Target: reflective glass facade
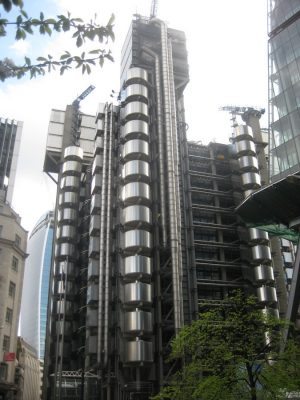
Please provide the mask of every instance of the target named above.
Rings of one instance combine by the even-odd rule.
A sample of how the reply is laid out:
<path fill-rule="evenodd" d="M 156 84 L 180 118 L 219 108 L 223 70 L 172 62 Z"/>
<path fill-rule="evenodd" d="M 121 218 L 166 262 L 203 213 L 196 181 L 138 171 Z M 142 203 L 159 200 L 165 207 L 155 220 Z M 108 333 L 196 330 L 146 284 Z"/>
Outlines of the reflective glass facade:
<path fill-rule="evenodd" d="M 29 256 L 26 261 L 22 299 L 21 312 L 21 335 L 28 343 L 36 349 L 40 359 L 44 359 L 46 326 L 49 283 L 53 236 L 53 212 L 49 212 L 41 217 L 34 228 L 29 238 L 28 249 Z"/>
<path fill-rule="evenodd" d="M 300 2 L 295 0 L 271 0 L 269 4 L 269 94 L 270 107 L 269 109 L 270 119 L 270 175 L 271 181 L 275 181 L 299 170 L 300 168 Z"/>

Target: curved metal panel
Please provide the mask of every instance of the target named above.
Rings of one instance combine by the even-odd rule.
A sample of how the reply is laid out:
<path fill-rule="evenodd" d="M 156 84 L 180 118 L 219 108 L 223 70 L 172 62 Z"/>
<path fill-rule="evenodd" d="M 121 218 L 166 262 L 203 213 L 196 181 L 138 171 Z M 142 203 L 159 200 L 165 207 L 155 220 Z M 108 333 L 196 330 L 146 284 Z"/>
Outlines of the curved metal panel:
<path fill-rule="evenodd" d="M 77 176 L 65 176 L 61 178 L 60 184 L 60 188 L 63 190 L 77 190 L 79 186 L 79 177 Z"/>
<path fill-rule="evenodd" d="M 56 252 L 55 256 L 58 258 L 62 258 L 67 257 L 73 258 L 76 257 L 76 252 L 74 244 L 70 243 L 58 243 L 56 247 Z"/>
<path fill-rule="evenodd" d="M 271 257 L 271 252 L 269 246 L 265 245 L 256 245 L 251 248 L 252 252 L 252 257 L 254 262 L 257 263 L 271 263 L 272 258 Z"/>
<path fill-rule="evenodd" d="M 100 215 L 91 215 L 90 218 L 89 234 L 92 236 L 99 236 L 100 230 Z"/>
<path fill-rule="evenodd" d="M 136 230 L 130 230 L 124 233 L 124 250 L 131 251 L 136 251 L 140 249 L 144 249 L 145 250 L 150 251 L 152 246 L 151 241 L 151 234 L 148 232 L 144 230 L 134 229 Z"/>
<path fill-rule="evenodd" d="M 256 281 L 267 282 L 273 282 L 274 280 L 274 275 L 272 266 L 268 265 L 260 265 L 254 268 L 254 273 L 255 279 Z"/>
<path fill-rule="evenodd" d="M 98 284 L 94 283 L 95 282 L 91 282 L 88 284 L 87 291 L 87 304 L 98 301 L 98 292 L 99 292 L 98 288 Z"/>
<path fill-rule="evenodd" d="M 88 250 L 89 257 L 98 257 L 100 249 L 100 241 L 99 237 L 91 236 L 89 242 L 89 252 Z"/>
<path fill-rule="evenodd" d="M 149 115 L 148 109 L 148 105 L 140 101 L 133 101 L 128 103 L 127 103 L 124 108 L 123 116 L 125 120 L 138 119 L 142 119 L 146 121 L 148 121 Z"/>
<path fill-rule="evenodd" d="M 153 347 L 152 342 L 148 342 L 141 340 L 137 340 L 139 341 L 130 341 L 125 343 L 124 360 L 125 363 L 149 363 L 153 362 Z"/>
<path fill-rule="evenodd" d="M 57 218 L 59 223 L 66 223 L 71 222 L 73 225 L 76 220 L 77 216 L 77 212 L 75 209 L 71 208 L 63 208 L 58 210 Z"/>
<path fill-rule="evenodd" d="M 68 146 L 70 147 L 66 147 L 64 151 L 64 159 L 75 159 L 82 160 L 83 158 L 83 150 L 81 147 L 77 146 Z"/>
<path fill-rule="evenodd" d="M 73 303 L 70 301 L 66 300 L 59 300 L 53 304 L 55 304 L 55 312 L 58 314 L 71 314 L 72 312 L 72 307 Z"/>
<path fill-rule="evenodd" d="M 256 155 L 256 151 L 254 142 L 249 140 L 241 140 L 243 141 L 239 141 L 235 142 L 235 148 L 237 155 L 237 156 L 250 155 Z"/>
<path fill-rule="evenodd" d="M 149 163 L 145 161 L 141 160 L 132 160 L 125 163 L 122 168 L 122 178 L 124 179 L 137 180 L 149 181 L 150 179 L 150 172 Z"/>
<path fill-rule="evenodd" d="M 261 181 L 260 176 L 258 173 L 252 172 L 246 172 L 241 175 L 242 184 L 243 188 L 248 189 L 256 189 L 261 187 Z"/>
<path fill-rule="evenodd" d="M 153 329 L 152 313 L 142 310 L 134 310 L 136 311 L 132 311 L 126 312 L 124 314 L 124 332 L 127 333 L 132 334 L 143 333 L 147 334 L 152 333 Z"/>
<path fill-rule="evenodd" d="M 245 139 L 249 139 L 253 137 L 253 134 L 252 129 L 250 126 L 239 124 L 241 125 L 234 126 L 233 133 L 233 137 L 238 140 Z"/>
<path fill-rule="evenodd" d="M 151 285 L 147 283 L 137 281 L 133 283 L 128 283 L 124 285 L 124 303 L 130 305 L 146 304 L 150 305 L 152 302 Z"/>
<path fill-rule="evenodd" d="M 57 232 L 57 239 L 60 240 L 74 241 L 76 238 L 76 230 L 75 226 L 71 225 L 62 225 L 58 227 Z"/>
<path fill-rule="evenodd" d="M 94 193 L 91 197 L 91 203 L 90 210 L 91 214 L 95 214 L 99 212 L 100 211 L 101 201 L 101 195 L 98 193 Z"/>
<path fill-rule="evenodd" d="M 125 204 L 142 203 L 150 204 L 151 200 L 150 191 L 150 187 L 147 183 L 141 182 L 130 182 L 125 185 L 122 189 L 122 200 Z"/>
<path fill-rule="evenodd" d="M 123 209 L 123 224 L 127 226 L 128 227 L 136 228 L 137 227 L 148 227 L 151 225 L 152 219 L 152 214 L 150 208 L 146 206 L 140 205 L 130 205 L 132 206 L 128 206 Z"/>
<path fill-rule="evenodd" d="M 96 193 L 100 193 L 101 189 L 102 181 L 102 174 L 97 173 L 93 176 L 91 184 L 91 194 L 94 195 Z"/>
<path fill-rule="evenodd" d="M 61 335 L 63 331 L 65 335 L 71 335 L 72 333 L 72 325 L 70 321 L 57 321 L 55 322 L 56 330 L 56 335 Z"/>
<path fill-rule="evenodd" d="M 124 159 L 127 160 L 134 159 L 138 160 L 141 159 L 148 160 L 149 154 L 149 145 L 146 141 L 138 139 L 134 139 L 127 142 L 123 145 L 123 149 L 122 154 Z"/>
<path fill-rule="evenodd" d="M 68 295 L 70 294 L 74 294 L 75 290 L 75 287 L 74 282 L 66 281 L 68 282 L 62 281 L 56 281 L 55 284 L 55 293 L 58 294 L 62 294 L 67 293 Z"/>
<path fill-rule="evenodd" d="M 99 260 L 90 258 L 88 265 L 88 279 L 90 279 L 92 277 L 98 277 L 99 275 Z"/>
<path fill-rule="evenodd" d="M 64 261 L 62 261 L 57 263 L 56 264 L 56 269 L 55 274 L 56 276 L 59 275 L 65 274 L 70 276 L 74 276 L 75 272 L 75 266 L 73 263 Z"/>
<path fill-rule="evenodd" d="M 250 243 L 265 244 L 267 244 L 269 241 L 269 236 L 267 232 L 256 228 L 249 228 Z"/>
<path fill-rule="evenodd" d="M 143 138 L 144 140 L 148 140 L 149 136 L 149 127 L 148 123 L 142 120 L 131 120 L 126 122 L 124 126 L 121 127 L 121 134 L 124 139 L 128 140 L 132 138 Z"/>
<path fill-rule="evenodd" d="M 65 175 L 75 175 L 79 176 L 81 173 L 81 163 L 77 161 L 73 160 L 68 160 L 63 163 L 62 170 L 62 174 Z"/>
<path fill-rule="evenodd" d="M 73 206 L 77 204 L 78 198 L 78 194 L 75 192 L 61 192 L 59 195 L 59 206 Z"/>
<path fill-rule="evenodd" d="M 253 171 L 257 172 L 259 171 L 258 162 L 257 158 L 253 156 L 243 156 L 238 159 L 239 167 L 241 171 Z"/>
<path fill-rule="evenodd" d="M 133 67 L 129 69 L 128 69 L 126 77 L 126 84 L 129 84 L 130 81 L 134 81 L 138 82 L 139 81 L 144 81 L 146 84 L 148 80 L 148 74 L 146 70 L 138 67 Z"/>
<path fill-rule="evenodd" d="M 133 278 L 133 279 L 139 276 L 143 276 L 150 277 L 152 273 L 152 268 L 151 263 L 152 261 L 150 257 L 143 256 L 141 255 L 133 255 L 135 256 L 130 256 L 125 258 L 124 261 L 124 275 L 129 278 Z"/>
<path fill-rule="evenodd" d="M 92 173 L 93 175 L 100 172 L 102 170 L 103 166 L 103 155 L 101 154 L 96 154 L 96 156 L 94 158 L 92 166 Z"/>
<path fill-rule="evenodd" d="M 135 99 L 134 98 L 138 99 L 141 97 L 145 99 L 147 102 L 148 96 L 148 89 L 145 85 L 137 83 L 132 83 L 128 85 L 125 90 L 125 100 L 127 101 L 131 98 Z"/>
<path fill-rule="evenodd" d="M 274 287 L 266 286 L 262 286 L 257 289 L 257 295 L 259 302 L 266 303 L 273 303 L 277 302 L 277 298 L 276 291 Z"/>

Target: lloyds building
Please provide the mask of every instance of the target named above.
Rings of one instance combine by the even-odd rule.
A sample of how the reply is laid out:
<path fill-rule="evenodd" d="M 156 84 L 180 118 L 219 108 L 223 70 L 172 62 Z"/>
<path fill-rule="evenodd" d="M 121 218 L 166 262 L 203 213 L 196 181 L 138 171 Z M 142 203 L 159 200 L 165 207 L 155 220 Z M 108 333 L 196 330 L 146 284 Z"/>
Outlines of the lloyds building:
<path fill-rule="evenodd" d="M 234 211 L 236 206 L 266 182 L 265 143 L 262 137 L 259 122 L 261 111 L 245 108 L 234 124 L 232 144 L 211 143 L 207 146 L 187 141 L 183 94 L 189 79 L 185 34 L 180 31 L 168 28 L 163 21 L 137 16 L 131 25 L 122 52 L 120 100 L 118 104 L 101 104 L 95 116 L 81 114 L 74 105 L 67 106 L 66 111 L 53 110 L 50 121 L 44 171 L 58 174 L 55 220 L 55 239 L 49 298 L 47 334 L 45 353 L 45 399 L 102 399 L 111 400 L 148 399 L 159 390 L 176 366 L 167 361 L 171 340 L 183 325 L 189 323 L 202 311 L 214 306 L 233 290 L 240 288 L 248 293 L 256 293 L 261 308 L 278 315 L 285 300 L 277 301 L 276 287 L 285 283 L 274 278 L 274 270 L 281 268 L 282 259 L 272 260 L 271 252 L 279 252 L 266 232 L 247 227 Z"/>

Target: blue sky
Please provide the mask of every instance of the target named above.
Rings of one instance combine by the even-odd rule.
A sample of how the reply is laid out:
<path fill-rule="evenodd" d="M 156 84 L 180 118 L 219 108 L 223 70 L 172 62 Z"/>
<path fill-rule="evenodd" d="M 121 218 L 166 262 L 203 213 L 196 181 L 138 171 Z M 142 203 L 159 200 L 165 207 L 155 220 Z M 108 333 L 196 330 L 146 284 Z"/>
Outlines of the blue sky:
<path fill-rule="evenodd" d="M 189 126 L 188 138 L 206 143 L 212 141 L 227 142 L 231 134 L 230 119 L 227 113 L 218 111 L 219 107 L 227 104 L 244 105 L 253 105 L 267 108 L 268 81 L 267 76 L 267 0 L 224 0 L 204 1 L 186 0 L 182 2 L 171 0 L 159 0 L 158 16 L 167 22 L 170 27 L 185 31 L 186 35 L 190 70 L 190 82 L 185 92 L 186 119 Z M 48 124 L 51 108 L 63 109 L 91 84 L 97 87 L 82 103 L 82 112 L 94 114 L 97 108 L 97 103 L 108 101 L 112 89 L 118 92 L 119 86 L 119 66 L 121 47 L 134 13 L 149 15 L 152 0 L 81 0 L 24 0 L 24 9 L 34 15 L 38 15 L 42 4 L 45 16 L 52 16 L 67 11 L 88 21 L 96 12 L 100 23 L 106 23 L 113 11 L 116 15 L 115 29 L 116 40 L 112 47 L 115 63 L 106 63 L 103 68 L 95 70 L 91 76 L 82 76 L 78 70 L 61 77 L 56 73 L 32 80 L 9 80 L 0 86 L 0 104 L 1 116 L 24 121 L 24 126 L 13 205 L 17 212 L 21 214 L 24 226 L 30 230 L 43 213 L 55 205 L 54 184 L 42 173 Z M 49 54 L 59 55 L 72 46 L 68 34 L 49 38 L 37 36 L 15 46 L 13 38 L 1 39 L 0 57 L 11 56 L 23 60 L 24 54 L 32 58 Z M 261 125 L 267 127 L 267 119 L 265 115 Z"/>

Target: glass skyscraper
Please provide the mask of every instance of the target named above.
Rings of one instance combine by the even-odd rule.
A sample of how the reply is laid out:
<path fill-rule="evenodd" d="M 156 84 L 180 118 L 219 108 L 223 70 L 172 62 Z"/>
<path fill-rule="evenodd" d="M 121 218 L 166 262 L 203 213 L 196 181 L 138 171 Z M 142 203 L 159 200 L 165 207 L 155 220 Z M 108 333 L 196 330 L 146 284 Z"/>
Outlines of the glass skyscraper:
<path fill-rule="evenodd" d="M 29 239 L 28 248 L 29 257 L 26 261 L 22 299 L 21 310 L 21 335 L 28 343 L 36 349 L 40 359 L 44 358 L 46 324 L 47 318 L 47 310 L 50 272 L 53 236 L 53 212 L 49 211 L 40 218 L 32 231 Z"/>
<path fill-rule="evenodd" d="M 270 126 L 270 177 L 273 182 L 299 170 L 300 168 L 300 2 L 297 0 L 269 0 L 269 104 Z"/>

